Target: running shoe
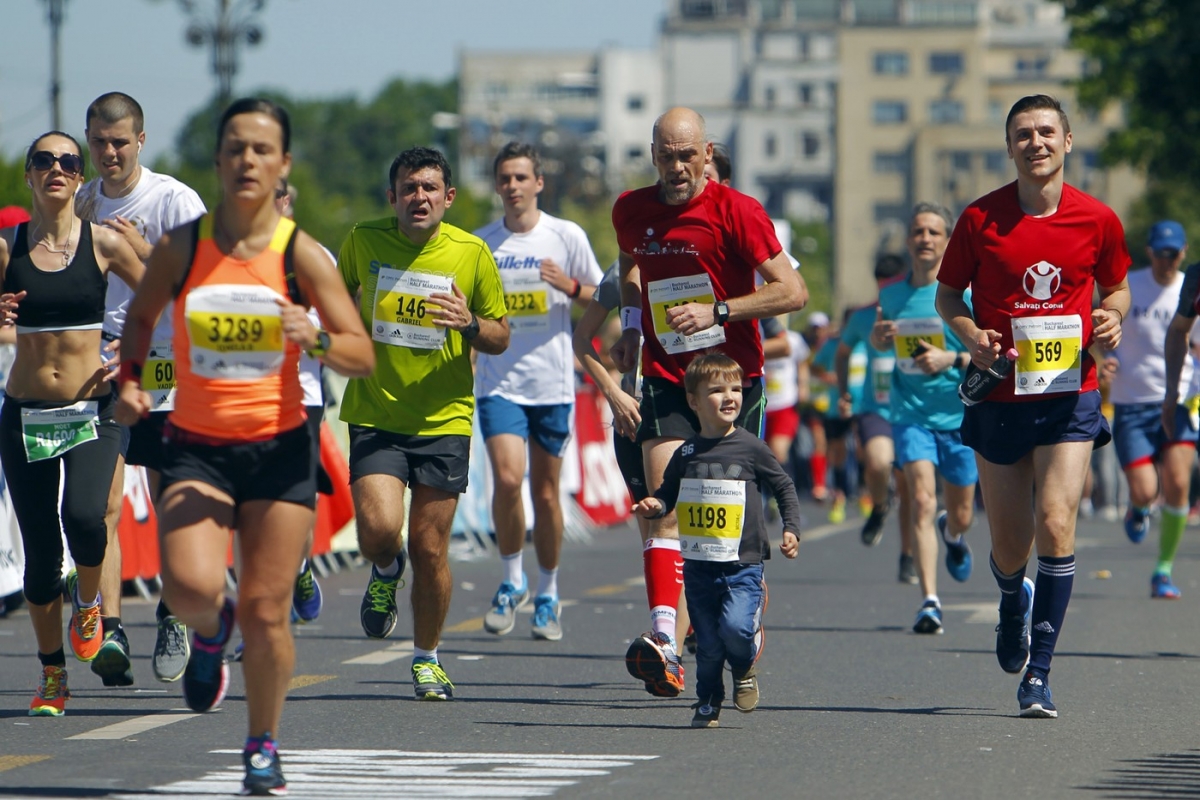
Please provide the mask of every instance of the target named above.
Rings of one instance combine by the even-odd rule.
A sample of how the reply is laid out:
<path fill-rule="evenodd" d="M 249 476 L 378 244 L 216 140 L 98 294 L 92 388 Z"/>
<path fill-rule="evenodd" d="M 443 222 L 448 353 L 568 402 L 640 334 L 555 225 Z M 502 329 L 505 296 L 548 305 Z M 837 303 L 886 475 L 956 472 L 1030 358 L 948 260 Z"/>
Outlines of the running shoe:
<path fill-rule="evenodd" d="M 915 585 L 920 582 L 916 571 L 914 559 L 912 555 L 901 554 L 899 559 L 898 580 L 900 582 Z"/>
<path fill-rule="evenodd" d="M 697 650 L 696 635 L 693 626 L 689 625 L 688 629 L 685 635 L 683 643 L 686 651 L 693 656 L 696 654 Z"/>
<path fill-rule="evenodd" d="M 1030 655 L 1030 624 L 1034 593 L 1034 582 L 1026 576 L 1022 585 L 1022 597 L 1020 610 L 1012 614 L 1006 614 L 1001 610 L 996 628 L 996 655 L 1001 668 L 1007 673 L 1018 674 L 1026 668 Z"/>
<path fill-rule="evenodd" d="M 675 649 L 675 644 L 668 635 L 660 632 L 646 632 L 633 640 L 627 651 L 625 658 L 627 670 L 634 677 L 644 682 L 646 691 L 652 695 L 664 697 L 676 697 L 684 691 L 684 671 Z"/>
<path fill-rule="evenodd" d="M 861 532 L 861 541 L 865 546 L 872 547 L 878 544 L 881 539 L 883 531 L 883 525 L 890 510 L 890 504 L 886 503 L 872 508 Z"/>
<path fill-rule="evenodd" d="M 67 672 L 64 666 L 44 666 L 41 675 L 39 686 L 30 705 L 28 716 L 50 716 L 59 717 L 65 714 L 65 703 L 70 697 L 67 681 Z"/>
<path fill-rule="evenodd" d="M 1017 695 L 1021 717 L 1040 718 L 1057 718 L 1058 713 L 1052 699 L 1047 677 L 1033 670 L 1028 670 L 1025 675 L 1019 687 Z"/>
<path fill-rule="evenodd" d="M 131 667 L 130 650 L 127 637 L 122 627 L 118 627 L 113 631 L 106 633 L 99 651 L 91 664 L 91 671 L 101 677 L 103 685 L 107 687 L 123 687 L 133 685 L 134 679 Z"/>
<path fill-rule="evenodd" d="M 452 700 L 454 687 L 441 665 L 435 661 L 414 661 L 412 665 L 412 673 L 415 696 L 417 700 L 436 701 Z"/>
<path fill-rule="evenodd" d="M 760 697 L 755 668 L 753 665 L 744 670 L 733 670 L 733 703 L 738 712 L 747 713 L 753 712 L 758 706 Z"/>
<path fill-rule="evenodd" d="M 840 524 L 846 520 L 846 498 L 838 496 L 834 499 L 828 514 L 828 521 L 833 524 Z"/>
<path fill-rule="evenodd" d="M 705 701 L 699 701 L 691 707 L 696 709 L 690 724 L 692 728 L 718 728 L 721 705 L 719 701 L 711 704 Z"/>
<path fill-rule="evenodd" d="M 235 647 L 232 653 L 227 657 L 227 661 L 231 663 L 240 663 L 243 659 L 245 643 L 243 638 Z"/>
<path fill-rule="evenodd" d="M 965 582 L 970 576 L 972 569 L 972 552 L 964 536 L 960 536 L 958 543 L 947 540 L 947 511 L 941 511 L 936 520 L 937 528 L 947 549 L 945 559 L 946 568 L 953 579 L 959 582 Z"/>
<path fill-rule="evenodd" d="M 509 634 L 515 625 L 517 610 L 525 605 L 529 599 L 528 581 L 524 581 L 520 590 L 509 581 L 504 581 L 500 585 L 493 599 L 491 608 L 484 616 L 484 627 L 488 632 L 498 635 Z"/>
<path fill-rule="evenodd" d="M 190 655 L 189 639 L 187 629 L 175 616 L 168 614 L 158 619 L 156 641 L 152 661 L 153 672 L 160 682 L 174 682 L 182 677 L 187 666 Z"/>
<path fill-rule="evenodd" d="M 561 605 L 557 598 L 547 595 L 540 595 L 534 599 L 534 608 L 532 624 L 532 636 L 536 639 L 555 641 L 561 640 L 563 634 L 559 618 L 561 614 Z"/>
<path fill-rule="evenodd" d="M 304 568 L 298 575 L 294 585 L 292 604 L 292 621 L 302 624 L 308 623 L 317 619 L 322 609 L 323 600 L 320 586 L 312 567 L 311 559 L 305 559 Z"/>
<path fill-rule="evenodd" d="M 245 796 L 287 796 L 287 785 L 281 767 L 281 761 L 275 742 L 271 739 L 271 734 L 267 732 L 262 739 L 248 742 L 243 752 L 245 772 L 241 794 Z"/>
<path fill-rule="evenodd" d="M 78 574 L 73 568 L 66 577 L 66 587 L 73 610 L 69 626 L 69 641 L 72 652 L 79 661 L 90 662 L 95 659 L 104 641 L 101 616 L 101 600 L 98 592 L 94 606 L 82 609 L 79 604 L 78 591 Z"/>
<path fill-rule="evenodd" d="M 943 634 L 942 612 L 938 604 L 932 600 L 927 600 L 919 610 L 913 626 L 913 631 L 922 634 Z"/>
<path fill-rule="evenodd" d="M 1169 573 L 1156 572 L 1152 577 L 1151 582 L 1151 598 L 1156 599 L 1168 599 L 1172 600 L 1181 598 L 1181 593 L 1178 587 L 1173 584 L 1171 576 Z"/>
<path fill-rule="evenodd" d="M 391 577 L 381 577 L 373 564 L 369 583 L 360 607 L 360 622 L 365 633 L 369 638 L 384 639 L 391 635 L 398 621 L 398 609 L 396 601 L 396 591 L 403 583 L 403 575 L 406 563 L 406 558 L 402 550 L 397 557 L 399 569 L 396 575 Z"/>
<path fill-rule="evenodd" d="M 224 698 L 229 685 L 230 673 L 225 658 L 225 647 L 232 634 L 235 614 L 233 602 L 227 598 L 221 614 L 222 618 L 223 638 L 218 642 L 205 642 L 194 630 L 190 655 L 183 676 L 183 692 L 186 703 L 194 711 L 202 713 L 216 708 Z"/>
<path fill-rule="evenodd" d="M 1124 519 L 1124 530 L 1130 541 L 1136 544 L 1144 540 L 1150 528 L 1150 509 L 1130 506 Z"/>
<path fill-rule="evenodd" d="M 857 500 L 860 513 L 860 516 L 867 517 L 873 510 L 874 504 L 869 494 L 865 493 L 859 495 Z"/>

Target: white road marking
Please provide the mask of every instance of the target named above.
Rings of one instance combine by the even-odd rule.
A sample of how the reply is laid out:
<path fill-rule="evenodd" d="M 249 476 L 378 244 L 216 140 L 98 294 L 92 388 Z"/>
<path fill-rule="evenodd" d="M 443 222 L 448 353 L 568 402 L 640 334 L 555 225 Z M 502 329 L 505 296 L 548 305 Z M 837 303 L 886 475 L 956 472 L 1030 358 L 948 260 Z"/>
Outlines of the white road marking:
<path fill-rule="evenodd" d="M 970 612 L 965 622 L 969 624 L 985 624 L 996 625 L 998 620 L 998 601 L 987 603 L 943 604 L 943 611 Z"/>
<path fill-rule="evenodd" d="M 69 740 L 118 740 L 139 734 L 152 729 L 167 726 L 184 720 L 198 718 L 198 714 L 189 711 L 188 713 L 162 714 L 149 715 L 135 718 L 78 734 L 67 738 Z"/>
<path fill-rule="evenodd" d="M 382 665 L 403 659 L 412 655 L 414 644 L 413 640 L 403 640 L 384 649 L 371 652 L 342 662 L 349 665 Z"/>
<path fill-rule="evenodd" d="M 658 758 L 653 755 L 606 755 L 447 753 L 429 753 L 389 750 L 282 750 L 290 798 L 356 798 L 393 795 L 400 779 L 408 792 L 425 797 L 527 798 L 549 796 L 584 779 L 607 776 L 614 770 Z M 196 779 L 152 787 L 145 792 L 115 795 L 116 800 L 170 796 L 174 798 L 207 798 L 238 793 L 243 773 L 240 763 Z M 220 750 L 213 753 L 229 756 L 232 761 L 242 753 L 238 750 Z"/>

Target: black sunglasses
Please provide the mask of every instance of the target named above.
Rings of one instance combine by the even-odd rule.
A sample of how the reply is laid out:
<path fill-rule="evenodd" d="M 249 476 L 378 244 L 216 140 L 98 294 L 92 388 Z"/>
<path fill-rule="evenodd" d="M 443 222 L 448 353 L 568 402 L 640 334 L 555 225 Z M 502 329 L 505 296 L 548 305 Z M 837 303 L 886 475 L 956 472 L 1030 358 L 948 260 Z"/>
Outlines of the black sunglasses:
<path fill-rule="evenodd" d="M 67 153 L 58 156 L 48 151 L 37 151 L 30 157 L 29 164 L 33 169 L 40 171 L 47 171 L 57 162 L 64 173 L 72 177 L 80 174 L 83 170 L 83 162 L 80 155 Z"/>
<path fill-rule="evenodd" d="M 1173 248 L 1165 248 L 1163 249 L 1158 249 L 1153 251 L 1154 256 L 1161 259 L 1172 260 L 1178 257 L 1180 251 Z"/>

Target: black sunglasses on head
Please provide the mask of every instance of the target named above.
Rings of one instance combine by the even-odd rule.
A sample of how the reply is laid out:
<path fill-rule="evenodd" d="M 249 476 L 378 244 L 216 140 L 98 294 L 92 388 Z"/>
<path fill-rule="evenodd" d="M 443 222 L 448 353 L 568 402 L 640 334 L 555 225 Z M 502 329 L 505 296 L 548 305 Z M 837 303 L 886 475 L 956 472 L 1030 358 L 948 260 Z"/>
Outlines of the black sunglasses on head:
<path fill-rule="evenodd" d="M 1154 256 L 1161 259 L 1173 260 L 1178 257 L 1180 251 L 1173 248 L 1165 248 L 1163 249 L 1158 249 L 1153 251 Z"/>
<path fill-rule="evenodd" d="M 79 175 L 83 170 L 83 162 L 81 156 L 73 153 L 66 153 L 57 156 L 49 151 L 37 151 L 30 158 L 29 165 L 34 169 L 40 171 L 47 171 L 57 162 L 64 173 L 70 176 Z"/>

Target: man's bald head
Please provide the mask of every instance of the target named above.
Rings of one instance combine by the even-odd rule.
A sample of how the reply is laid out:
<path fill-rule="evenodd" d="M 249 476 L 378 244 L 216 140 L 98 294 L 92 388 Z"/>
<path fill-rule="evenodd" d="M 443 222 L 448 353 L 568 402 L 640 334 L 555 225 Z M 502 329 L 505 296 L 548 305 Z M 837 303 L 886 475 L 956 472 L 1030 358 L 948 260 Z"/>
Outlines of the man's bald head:
<path fill-rule="evenodd" d="M 703 118 L 691 108 L 677 107 L 669 110 L 656 120 L 653 131 L 652 151 L 655 165 L 659 175 L 660 198 L 666 203 L 672 205 L 685 205 L 705 190 L 704 166 L 712 160 L 712 144 L 708 142 Z"/>

